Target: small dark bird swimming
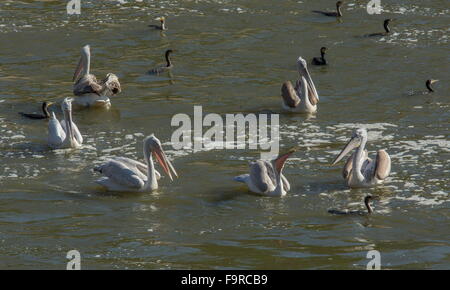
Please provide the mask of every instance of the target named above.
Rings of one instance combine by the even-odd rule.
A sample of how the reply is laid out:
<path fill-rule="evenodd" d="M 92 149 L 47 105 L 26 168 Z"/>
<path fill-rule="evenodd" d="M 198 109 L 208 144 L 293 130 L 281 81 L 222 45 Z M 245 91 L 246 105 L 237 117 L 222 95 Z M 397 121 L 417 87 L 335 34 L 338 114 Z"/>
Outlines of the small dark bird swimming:
<path fill-rule="evenodd" d="M 362 215 L 360 216 L 368 215 L 373 213 L 373 210 L 370 204 L 370 200 L 372 199 L 376 199 L 378 198 L 377 196 L 367 195 L 364 199 L 364 203 L 367 209 L 367 211 L 355 210 L 350 211 L 348 210 L 341 210 L 331 209 L 327 211 L 331 214 L 342 215 Z"/>
<path fill-rule="evenodd" d="M 171 49 L 167 49 L 165 53 L 166 65 L 164 65 L 154 68 L 148 72 L 150 73 L 148 74 L 160 74 L 173 68 L 173 65 L 170 58 L 170 55 L 173 51 Z"/>
<path fill-rule="evenodd" d="M 46 119 L 50 118 L 50 113 L 49 115 L 48 107 L 54 103 L 45 101 L 42 105 L 42 110 L 43 114 L 33 113 L 27 113 L 19 112 L 22 116 L 33 119 Z"/>
<path fill-rule="evenodd" d="M 392 20 L 393 19 L 385 19 L 383 25 L 385 32 L 375 33 L 369 34 L 364 36 L 369 37 L 380 36 L 384 36 L 390 33 L 390 30 L 389 25 Z"/>
<path fill-rule="evenodd" d="M 428 90 L 429 94 L 430 93 L 434 92 L 433 88 L 430 86 L 434 83 L 439 81 L 440 80 L 428 79 L 426 82 L 426 86 Z"/>
<path fill-rule="evenodd" d="M 315 65 L 327 65 L 327 62 L 325 58 L 325 54 L 327 50 L 327 48 L 326 47 L 322 47 L 320 50 L 321 54 L 321 57 L 314 57 L 312 60 L 312 64 Z"/>
<path fill-rule="evenodd" d="M 157 30 L 163 30 L 161 31 L 167 30 L 167 27 L 165 25 L 165 18 L 166 17 L 162 16 L 157 18 L 154 20 L 160 21 L 161 25 L 149 25 L 149 27 L 151 27 Z"/>
<path fill-rule="evenodd" d="M 341 7 L 343 3 L 342 1 L 338 1 L 337 3 L 336 1 L 336 12 L 329 12 L 313 10 L 312 12 L 321 14 L 326 16 L 335 17 L 342 17 L 343 15 L 341 11 Z"/>

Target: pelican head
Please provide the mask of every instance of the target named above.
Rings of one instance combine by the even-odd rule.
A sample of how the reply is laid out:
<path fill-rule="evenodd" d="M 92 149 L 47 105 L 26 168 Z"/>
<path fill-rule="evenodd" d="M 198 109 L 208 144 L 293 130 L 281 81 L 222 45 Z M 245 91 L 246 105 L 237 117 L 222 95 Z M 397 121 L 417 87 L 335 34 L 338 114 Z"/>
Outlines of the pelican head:
<path fill-rule="evenodd" d="M 301 77 L 305 77 L 306 80 L 308 85 L 308 91 L 307 89 L 309 99 L 312 104 L 314 105 L 318 103 L 319 99 L 319 97 L 316 89 L 308 70 L 306 61 L 300 56 L 297 61 L 299 75 L 301 80 Z"/>
<path fill-rule="evenodd" d="M 65 112 L 71 112 L 72 110 L 72 103 L 73 99 L 74 98 L 68 97 L 64 99 L 61 105 L 61 107 L 64 113 Z"/>
<path fill-rule="evenodd" d="M 108 73 L 105 78 L 102 81 L 105 86 L 107 90 L 111 92 L 110 94 L 113 95 L 117 94 L 121 92 L 121 86 L 117 76 L 116 75 L 112 73 Z"/>
<path fill-rule="evenodd" d="M 333 165 L 340 161 L 341 159 L 355 148 L 356 148 L 360 145 L 363 140 L 367 140 L 367 130 L 364 128 L 357 128 L 353 133 L 351 138 L 333 162 L 332 165 Z"/>
<path fill-rule="evenodd" d="M 162 147 L 160 140 L 153 135 L 155 134 L 151 134 L 151 135 L 145 138 L 144 141 L 144 156 L 148 156 L 147 154 L 153 153 L 153 155 L 161 166 L 166 174 L 168 175 L 171 180 L 173 180 L 172 173 L 177 177 L 179 177 L 178 176 L 173 166 L 169 160 L 168 159 Z"/>

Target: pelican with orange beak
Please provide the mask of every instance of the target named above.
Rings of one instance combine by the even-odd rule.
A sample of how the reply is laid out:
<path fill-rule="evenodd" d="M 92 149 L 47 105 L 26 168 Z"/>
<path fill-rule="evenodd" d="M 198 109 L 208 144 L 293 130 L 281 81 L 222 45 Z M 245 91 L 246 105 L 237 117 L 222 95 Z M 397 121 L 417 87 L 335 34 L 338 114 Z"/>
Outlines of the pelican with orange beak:
<path fill-rule="evenodd" d="M 375 160 L 373 160 L 368 157 L 368 153 L 365 149 L 368 137 L 366 128 L 359 128 L 354 131 L 350 140 L 332 163 L 333 165 L 340 161 L 343 157 L 356 148 L 358 149 L 348 158 L 343 170 L 343 176 L 348 186 L 352 188 L 365 187 L 371 187 L 383 183 L 390 173 L 391 167 L 391 160 L 389 154 L 384 150 L 378 150 L 377 155 Z"/>
<path fill-rule="evenodd" d="M 282 173 L 286 161 L 292 153 L 296 152 L 296 149 L 290 149 L 287 153 L 281 154 L 276 158 L 270 161 L 260 160 L 250 163 L 250 174 L 245 174 L 235 177 L 234 180 L 239 182 L 246 183 L 251 192 L 266 196 L 285 196 L 290 189 L 290 185 L 286 177 Z"/>
<path fill-rule="evenodd" d="M 155 169 L 153 161 L 154 156 L 170 179 L 173 180 L 172 174 L 177 177 L 178 176 L 174 168 L 164 152 L 160 141 L 152 134 L 144 139 L 143 144 L 143 151 L 146 164 L 124 157 L 117 157 L 112 159 L 101 165 L 95 167 L 94 170 L 105 176 L 95 181 L 110 191 L 135 192 L 151 192 L 158 189 L 158 180 L 161 176 Z"/>
<path fill-rule="evenodd" d="M 317 111 L 317 104 L 319 101 L 319 97 L 317 91 L 307 68 L 306 61 L 300 56 L 297 61 L 298 70 L 300 78 L 297 80 L 295 88 L 290 81 L 284 82 L 281 89 L 282 103 L 282 108 L 287 111 L 291 112 L 308 113 L 313 113 Z"/>

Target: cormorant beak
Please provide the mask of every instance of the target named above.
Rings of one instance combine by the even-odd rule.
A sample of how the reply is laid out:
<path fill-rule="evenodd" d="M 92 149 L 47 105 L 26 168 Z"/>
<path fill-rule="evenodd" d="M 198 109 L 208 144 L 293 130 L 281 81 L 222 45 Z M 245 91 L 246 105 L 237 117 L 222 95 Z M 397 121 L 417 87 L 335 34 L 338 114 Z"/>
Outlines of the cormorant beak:
<path fill-rule="evenodd" d="M 431 81 L 430 79 L 430 84 L 432 84 L 439 81 L 440 80 L 436 80 L 432 79 Z"/>

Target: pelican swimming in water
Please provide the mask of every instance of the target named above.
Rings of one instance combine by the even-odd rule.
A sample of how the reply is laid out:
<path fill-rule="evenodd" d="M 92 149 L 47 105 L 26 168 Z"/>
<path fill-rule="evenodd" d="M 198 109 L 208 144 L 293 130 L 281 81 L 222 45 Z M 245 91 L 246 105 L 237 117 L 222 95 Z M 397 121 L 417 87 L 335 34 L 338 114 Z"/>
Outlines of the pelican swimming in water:
<path fill-rule="evenodd" d="M 342 17 L 341 7 L 343 3 L 342 1 L 338 1 L 337 3 L 336 1 L 336 12 L 328 12 L 313 10 L 312 12 L 321 14 L 326 16 L 335 17 Z"/>
<path fill-rule="evenodd" d="M 168 29 L 165 25 L 165 17 L 163 16 L 159 17 L 158 17 L 154 20 L 160 21 L 161 25 L 149 25 L 149 27 L 151 27 L 157 30 L 159 30 L 163 31 Z"/>
<path fill-rule="evenodd" d="M 369 215 L 373 213 L 373 209 L 370 204 L 370 202 L 372 199 L 376 199 L 379 197 L 377 196 L 367 195 L 364 199 L 364 204 L 367 210 L 368 211 L 354 210 L 343 210 L 331 209 L 327 211 L 331 214 L 342 215 L 358 215 L 362 216 Z"/>
<path fill-rule="evenodd" d="M 111 103 L 109 97 L 110 97 L 121 92 L 121 87 L 118 78 L 115 74 L 108 73 L 105 78 L 99 82 L 93 74 L 90 74 L 90 62 L 91 58 L 90 49 L 90 45 L 85 45 L 81 51 L 81 57 L 74 74 L 73 79 L 74 84 L 73 88 L 73 92 L 76 97 L 73 102 L 76 107 L 97 107 L 110 109 Z"/>
<path fill-rule="evenodd" d="M 359 128 L 354 131 L 350 140 L 332 163 L 333 165 L 340 161 L 345 155 L 355 148 L 358 148 L 348 159 L 343 170 L 343 176 L 348 186 L 352 188 L 359 187 L 370 187 L 382 183 L 389 176 L 391 168 L 391 158 L 385 150 L 378 150 L 376 158 L 374 161 L 368 158 L 368 153 L 365 149 L 368 137 L 367 132 L 365 128 Z"/>
<path fill-rule="evenodd" d="M 161 142 L 152 134 L 144 139 L 143 144 L 143 151 L 146 164 L 128 158 L 122 157 L 114 158 L 101 165 L 94 168 L 94 170 L 106 176 L 94 181 L 110 191 L 137 192 L 150 192 L 158 189 L 158 180 L 161 176 L 155 169 L 152 155 L 155 157 L 171 180 L 173 180 L 172 173 L 177 177 L 179 177 L 171 163 L 167 158 L 162 148 Z"/>
<path fill-rule="evenodd" d="M 150 74 L 158 74 L 158 75 L 173 68 L 173 65 L 170 58 L 170 54 L 174 51 L 170 49 L 168 49 L 167 51 L 166 49 L 165 56 L 166 64 L 164 65 L 159 66 L 150 70 L 149 73 Z"/>
<path fill-rule="evenodd" d="M 55 113 L 53 112 L 48 124 L 48 143 L 50 147 L 54 149 L 69 148 L 80 148 L 83 142 L 83 138 L 76 125 L 72 120 L 72 104 L 73 98 L 65 98 L 62 103 L 61 106 L 64 116 L 64 120 L 58 121 L 55 116 Z"/>
<path fill-rule="evenodd" d="M 383 21 L 383 26 L 385 30 L 385 32 L 375 33 L 364 35 L 367 37 L 384 36 L 390 33 L 390 30 L 389 25 L 392 20 L 393 19 L 387 19 Z"/>
<path fill-rule="evenodd" d="M 22 116 L 33 119 L 46 119 L 50 118 L 50 114 L 48 110 L 48 108 L 54 103 L 46 101 L 42 103 L 42 113 L 44 114 L 34 113 L 27 113 L 19 112 Z"/>
<path fill-rule="evenodd" d="M 266 196 L 284 196 L 290 189 L 290 185 L 288 181 L 282 173 L 283 168 L 286 161 L 295 150 L 296 149 L 292 149 L 288 152 L 283 154 L 271 161 L 260 160 L 250 163 L 250 174 L 245 174 L 234 177 L 234 180 L 239 182 L 246 183 L 251 192 Z"/>
<path fill-rule="evenodd" d="M 303 58 L 299 57 L 297 61 L 298 70 L 300 78 L 301 79 L 297 80 L 295 88 L 293 86 L 291 82 L 289 81 L 284 82 L 281 89 L 282 101 L 282 105 L 283 109 L 290 112 L 313 113 L 317 111 L 317 105 L 319 98 L 317 91 L 309 73 L 306 62 Z"/>
<path fill-rule="evenodd" d="M 312 64 L 315 65 L 327 65 L 327 62 L 325 58 L 325 54 L 327 50 L 327 48 L 325 47 L 323 47 L 320 49 L 321 57 L 314 57 L 312 60 Z"/>

